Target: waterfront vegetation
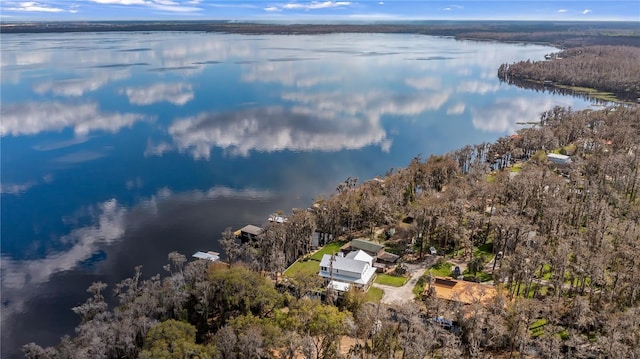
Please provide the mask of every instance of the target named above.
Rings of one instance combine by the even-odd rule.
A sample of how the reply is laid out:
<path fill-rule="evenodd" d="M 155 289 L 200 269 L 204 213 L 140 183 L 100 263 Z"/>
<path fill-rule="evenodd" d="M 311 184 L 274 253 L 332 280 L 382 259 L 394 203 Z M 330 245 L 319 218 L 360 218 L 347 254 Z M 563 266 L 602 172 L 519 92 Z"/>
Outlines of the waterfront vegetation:
<path fill-rule="evenodd" d="M 350 177 L 338 186 L 334 195 L 318 199 L 309 210 L 295 210 L 284 223 L 268 223 L 255 241 L 239 242 L 230 229 L 221 234 L 220 241 L 227 263 L 194 262 L 175 252 L 169 254 L 166 277 L 145 278 L 140 267 L 113 289 L 117 307 L 109 308 L 105 283 L 93 283 L 88 300 L 72 309 L 81 319 L 74 337 L 64 337 L 56 347 L 42 348 L 32 343 L 23 347 L 28 358 L 126 358 L 179 357 L 220 358 L 336 358 L 340 357 L 413 358 L 507 357 L 533 355 L 543 358 L 640 357 L 640 263 L 637 258 L 640 241 L 640 106 L 626 105 L 597 110 L 574 111 L 558 107 L 541 114 L 540 123 L 491 143 L 471 145 L 444 155 L 414 158 L 405 168 L 390 170 L 384 178 L 362 182 Z M 497 294 L 492 299 L 464 305 L 430 296 L 397 307 L 379 304 L 384 292 L 372 286 L 367 293 L 352 289 L 340 296 L 325 287 L 316 274 L 323 254 L 335 254 L 348 239 L 370 236 L 377 229 L 384 231 L 386 243 L 402 256 L 421 262 L 428 256 L 430 247 L 439 248 L 451 262 L 441 259 L 419 279 L 412 292 L 420 299 L 430 276 L 450 276 L 455 263 L 466 263 L 466 275 L 495 282 Z M 340 239 L 312 254 L 311 238 L 314 230 Z M 572 163 L 560 166 L 548 161 L 545 154 L 571 148 Z M 397 286 L 407 278 L 382 274 L 376 280 L 381 284 Z M 428 318 L 446 318 L 456 323 L 454 330 Z M 340 343 L 354 343 L 345 350 Z M 519 171 L 510 170 L 517 163 Z"/>

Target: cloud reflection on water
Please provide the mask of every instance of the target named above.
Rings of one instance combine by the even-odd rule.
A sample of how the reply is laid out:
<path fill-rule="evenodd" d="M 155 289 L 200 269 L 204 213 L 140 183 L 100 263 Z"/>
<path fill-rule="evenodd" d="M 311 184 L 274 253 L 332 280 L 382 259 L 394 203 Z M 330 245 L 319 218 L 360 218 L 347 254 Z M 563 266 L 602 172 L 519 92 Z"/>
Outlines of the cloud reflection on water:
<path fill-rule="evenodd" d="M 121 90 L 120 92 L 126 94 L 130 103 L 138 105 L 148 105 L 161 102 L 167 102 L 181 106 L 186 104 L 194 98 L 194 92 L 192 86 L 186 83 L 156 83 L 151 85 L 142 87 L 128 87 Z"/>
<path fill-rule="evenodd" d="M 354 118 L 339 118 L 318 112 L 306 110 L 302 108 L 267 107 L 246 109 L 234 112 L 208 112 L 175 121 L 168 129 L 178 150 L 190 152 L 196 158 L 209 159 L 211 147 L 219 147 L 229 151 L 233 155 L 247 156 L 250 151 L 259 151 L 268 152 L 288 150 L 293 151 L 336 151 L 344 149 L 357 149 L 369 145 L 385 143 L 386 135 L 378 122 L 364 121 Z"/>
<path fill-rule="evenodd" d="M 76 228 L 57 240 L 61 243 L 71 244 L 67 250 L 50 253 L 43 258 L 29 259 L 15 259 L 3 257 L 0 263 L 3 300 L 8 300 L 12 303 L 21 303 L 15 291 L 47 282 L 54 274 L 74 269 L 81 263 L 89 259 L 98 251 L 121 240 L 128 231 L 136 228 L 135 223 L 157 216 L 159 207 L 168 205 L 172 203 L 185 203 L 194 204 L 204 201 L 213 201 L 228 198 L 233 199 L 260 200 L 264 201 L 275 197 L 270 191 L 265 191 L 252 189 L 236 190 L 226 187 L 216 186 L 204 191 L 198 190 L 176 193 L 167 188 L 162 189 L 155 195 L 141 201 L 131 209 L 123 206 L 115 199 L 110 199 L 82 212 L 92 214 L 91 224 Z"/>
<path fill-rule="evenodd" d="M 539 98 L 519 97 L 506 99 L 499 98 L 489 105 L 476 108 L 471 108 L 473 126 L 477 129 L 489 132 L 504 133 L 512 133 L 525 126 L 517 124 L 522 122 L 522 124 L 539 121 L 542 109 L 549 109 L 556 105 L 567 106 L 571 106 L 572 102 L 571 99 L 565 98 L 560 99 L 556 98 Z"/>
<path fill-rule="evenodd" d="M 2 120 L 0 124 L 0 136 L 10 135 L 14 136 L 25 135 L 34 135 L 46 131 L 60 131 L 65 128 L 72 127 L 77 136 L 84 136 L 93 131 L 101 131 L 116 132 L 124 127 L 130 127 L 136 122 L 146 119 L 146 115 L 131 113 L 101 112 L 96 103 L 74 104 L 58 102 L 28 102 L 26 103 L 17 103 L 4 105 L 1 112 Z"/>
<path fill-rule="evenodd" d="M 85 77 L 61 80 L 50 80 L 37 84 L 34 88 L 35 92 L 41 95 L 50 92 L 59 96 L 64 96 L 77 97 L 85 95 L 85 93 L 98 90 L 109 82 L 125 79 L 131 76 L 130 72 L 126 70 L 124 71 L 101 71 L 97 73 L 93 73 Z"/>

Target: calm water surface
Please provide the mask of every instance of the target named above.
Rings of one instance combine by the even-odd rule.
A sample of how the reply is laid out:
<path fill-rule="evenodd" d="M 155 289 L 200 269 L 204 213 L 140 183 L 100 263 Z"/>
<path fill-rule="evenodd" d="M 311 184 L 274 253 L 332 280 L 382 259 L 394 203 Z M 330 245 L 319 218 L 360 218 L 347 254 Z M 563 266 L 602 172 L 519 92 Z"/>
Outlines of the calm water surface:
<path fill-rule="evenodd" d="M 13 356 L 20 345 L 33 341 L 45 346 L 55 344 L 63 334 L 72 334 L 78 319 L 70 309 L 86 300 L 85 288 L 94 280 L 113 284 L 133 273 L 133 267 L 140 264 L 147 275 L 161 273 L 169 252 L 176 251 L 189 255 L 198 250 L 214 250 L 223 228 L 262 223 L 274 211 L 308 206 L 314 195 L 330 193 L 347 176 L 368 179 L 405 165 L 416 155 L 440 154 L 467 144 L 493 140 L 518 129 L 517 123 L 537 120 L 539 113 L 556 105 L 584 108 L 590 105 L 586 100 L 519 89 L 498 83 L 495 72 L 501 63 L 525 59 L 538 60 L 553 49 L 544 46 L 482 43 L 413 35 L 345 34 L 310 36 L 252 36 L 194 33 L 112 33 L 102 34 L 1 35 L 1 224 L 2 357 Z"/>

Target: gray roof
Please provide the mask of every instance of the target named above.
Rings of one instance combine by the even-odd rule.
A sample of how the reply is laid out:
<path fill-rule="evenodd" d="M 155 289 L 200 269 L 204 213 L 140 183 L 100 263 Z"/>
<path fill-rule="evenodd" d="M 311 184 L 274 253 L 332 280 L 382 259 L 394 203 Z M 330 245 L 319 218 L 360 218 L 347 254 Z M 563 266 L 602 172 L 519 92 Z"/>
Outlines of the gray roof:
<path fill-rule="evenodd" d="M 319 266 L 324 267 L 328 268 L 332 266 L 334 270 L 345 271 L 357 273 L 363 273 L 368 266 L 369 268 L 369 263 L 364 261 L 347 258 L 344 257 L 334 256 L 333 265 L 331 265 L 331 261 L 332 255 L 328 254 L 324 254 Z"/>
<path fill-rule="evenodd" d="M 373 242 L 362 239 L 353 239 L 350 244 L 351 247 L 356 249 L 360 249 L 369 252 L 377 253 L 379 250 L 384 248 L 384 246 Z"/>
<path fill-rule="evenodd" d="M 399 258 L 399 256 L 388 252 L 383 252 L 382 254 L 378 256 L 378 260 L 387 261 L 385 262 L 395 263 Z"/>
<path fill-rule="evenodd" d="M 262 232 L 262 228 L 254 225 L 249 224 L 240 229 L 241 232 L 248 233 L 248 234 L 257 236 L 258 235 Z"/>

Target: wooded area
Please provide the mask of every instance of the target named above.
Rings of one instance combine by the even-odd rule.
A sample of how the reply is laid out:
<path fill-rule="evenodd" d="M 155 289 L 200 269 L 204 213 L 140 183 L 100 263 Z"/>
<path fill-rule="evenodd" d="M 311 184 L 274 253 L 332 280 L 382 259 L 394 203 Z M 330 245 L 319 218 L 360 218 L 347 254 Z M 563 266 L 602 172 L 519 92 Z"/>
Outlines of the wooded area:
<path fill-rule="evenodd" d="M 105 301 L 106 284 L 96 283 L 89 288 L 90 299 L 73 310 L 82 318 L 74 337 L 64 337 L 56 348 L 42 348 L 32 343 L 23 348 L 28 358 L 272 358 L 332 358 L 341 357 L 364 358 L 484 357 L 526 355 L 543 358 L 586 357 L 632 358 L 640 356 L 640 210 L 638 193 L 640 156 L 640 107 L 618 106 L 596 111 L 555 108 L 542 114 L 540 123 L 494 142 L 468 146 L 445 155 L 413 159 L 406 168 L 390 170 L 385 178 L 359 184 L 352 178 L 339 185 L 333 197 L 317 199 L 312 210 L 296 210 L 286 223 L 268 225 L 255 243 L 239 244 L 228 230 L 220 237 L 228 263 L 189 262 L 179 253 L 169 253 L 168 276 L 143 279 L 140 267 L 113 290 L 120 305 L 110 311 Z M 413 252 L 420 256 L 432 245 L 443 249 L 446 255 L 486 264 L 475 248 L 489 244 L 503 255 L 491 274 L 499 294 L 490 301 L 466 304 L 429 297 L 401 308 L 366 302 L 365 294 L 351 289 L 340 301 L 329 295 L 324 303 L 304 295 L 322 286 L 317 275 L 298 274 L 283 284 L 280 274 L 287 264 L 311 250 L 310 239 L 314 230 L 332 234 L 334 238 L 373 234 L 375 228 L 405 228 L 386 238 L 386 245 L 401 254 Z M 564 167 L 548 162 L 546 154 L 552 152 L 570 154 L 572 161 Z M 449 314 L 459 330 L 451 330 L 431 320 Z"/>
<path fill-rule="evenodd" d="M 574 87 L 584 87 L 612 93 L 619 99 L 635 102 L 640 96 L 640 48 L 625 46 L 589 46 L 571 48 L 549 55 L 550 59 L 545 61 L 522 61 L 515 63 L 501 65 L 498 71 L 498 76 L 501 80 L 512 83 L 519 80 L 547 83 L 551 86 L 556 85 L 564 85 Z"/>

